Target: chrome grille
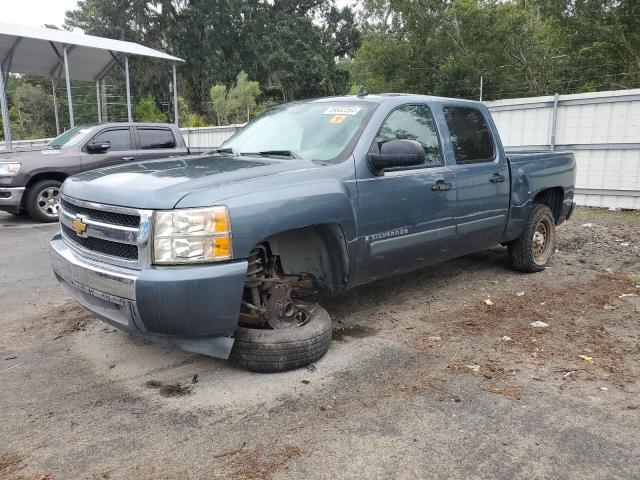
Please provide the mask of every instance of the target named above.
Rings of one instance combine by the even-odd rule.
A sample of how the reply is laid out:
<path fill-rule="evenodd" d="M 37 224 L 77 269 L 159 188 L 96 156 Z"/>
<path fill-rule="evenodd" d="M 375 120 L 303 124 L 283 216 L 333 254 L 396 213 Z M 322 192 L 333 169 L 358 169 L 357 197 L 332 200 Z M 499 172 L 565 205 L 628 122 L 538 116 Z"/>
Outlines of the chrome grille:
<path fill-rule="evenodd" d="M 66 238 L 81 247 L 91 251 L 110 256 L 123 258 L 129 260 L 138 260 L 138 247 L 135 245 L 125 244 L 116 242 L 93 237 L 79 237 L 74 230 L 63 224 L 62 223 L 61 228 Z"/>
<path fill-rule="evenodd" d="M 149 241 L 151 228 L 152 211 L 135 209 L 83 201 L 63 195 L 60 202 L 59 213 L 62 235 L 66 244 L 84 256 L 104 263 L 138 269 L 151 264 L 150 245 Z"/>
<path fill-rule="evenodd" d="M 130 215 L 106 211 L 102 211 L 75 205 L 64 199 L 61 202 L 61 206 L 67 211 L 73 214 L 79 214 L 84 215 L 92 219 L 100 222 L 129 227 L 139 227 L 140 217 L 136 215 Z"/>

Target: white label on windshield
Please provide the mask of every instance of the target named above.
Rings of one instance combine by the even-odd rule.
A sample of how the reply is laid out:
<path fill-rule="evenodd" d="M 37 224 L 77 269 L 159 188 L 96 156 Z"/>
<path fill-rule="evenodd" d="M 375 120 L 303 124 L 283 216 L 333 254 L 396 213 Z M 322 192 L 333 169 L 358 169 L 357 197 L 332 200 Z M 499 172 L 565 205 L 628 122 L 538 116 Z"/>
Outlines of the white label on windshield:
<path fill-rule="evenodd" d="M 345 105 L 343 106 L 333 106 L 328 108 L 323 114 L 328 115 L 356 115 L 362 108 L 358 106 L 353 106 Z"/>
<path fill-rule="evenodd" d="M 40 152 L 45 155 L 56 155 L 61 153 L 60 150 L 44 150 Z"/>

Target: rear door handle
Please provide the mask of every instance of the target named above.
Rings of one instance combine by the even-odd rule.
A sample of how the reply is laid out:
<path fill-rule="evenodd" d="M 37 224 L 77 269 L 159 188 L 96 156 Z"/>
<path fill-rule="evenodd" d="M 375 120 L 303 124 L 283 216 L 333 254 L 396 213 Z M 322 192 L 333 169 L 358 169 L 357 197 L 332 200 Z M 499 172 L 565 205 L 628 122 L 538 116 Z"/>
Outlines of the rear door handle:
<path fill-rule="evenodd" d="M 453 187 L 453 183 L 448 183 L 443 180 L 439 180 L 433 185 L 432 185 L 431 189 L 436 192 L 449 190 Z"/>
<path fill-rule="evenodd" d="M 500 183 L 504 181 L 505 181 L 505 176 L 500 174 L 494 173 L 492 177 L 490 177 L 489 181 L 493 183 Z"/>
<path fill-rule="evenodd" d="M 125 157 L 122 157 L 122 160 L 127 161 L 131 161 L 135 159 L 135 157 L 133 156 L 129 156 Z"/>

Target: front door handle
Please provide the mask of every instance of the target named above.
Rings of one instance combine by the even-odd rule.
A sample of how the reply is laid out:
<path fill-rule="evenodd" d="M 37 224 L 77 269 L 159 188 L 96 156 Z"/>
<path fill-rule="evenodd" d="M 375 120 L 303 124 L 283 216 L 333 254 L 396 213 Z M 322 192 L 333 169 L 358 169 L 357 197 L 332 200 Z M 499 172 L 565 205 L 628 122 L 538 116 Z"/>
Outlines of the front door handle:
<path fill-rule="evenodd" d="M 489 181 L 493 183 L 500 183 L 504 181 L 505 181 L 505 176 L 497 173 L 495 173 L 490 177 Z"/>
<path fill-rule="evenodd" d="M 125 157 L 122 157 L 122 160 L 125 161 L 131 161 L 135 159 L 135 157 L 133 156 L 129 156 Z"/>
<path fill-rule="evenodd" d="M 439 180 L 433 185 L 432 185 L 431 189 L 436 192 L 449 190 L 453 187 L 453 183 L 448 183 L 443 180 Z"/>

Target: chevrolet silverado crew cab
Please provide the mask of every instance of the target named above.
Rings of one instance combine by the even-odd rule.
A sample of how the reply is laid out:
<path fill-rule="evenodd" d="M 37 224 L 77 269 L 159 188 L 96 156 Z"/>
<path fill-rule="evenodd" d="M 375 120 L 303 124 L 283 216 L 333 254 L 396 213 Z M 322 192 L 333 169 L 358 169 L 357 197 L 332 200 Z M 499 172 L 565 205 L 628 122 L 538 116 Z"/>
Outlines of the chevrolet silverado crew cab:
<path fill-rule="evenodd" d="M 479 102 L 412 95 L 363 95 L 294 102 L 273 109 L 256 118 L 212 153 L 197 156 L 140 162 L 94 170 L 68 178 L 62 186 L 60 212 L 61 231 L 50 241 L 53 271 L 78 302 L 115 327 L 150 340 L 215 357 L 229 358 L 237 365 L 255 371 L 279 371 L 298 367 L 319 359 L 328 349 L 331 338 L 331 319 L 321 306 L 309 301 L 309 291 L 336 292 L 501 244 L 508 246 L 508 262 L 518 271 L 535 272 L 544 269 L 554 249 L 555 226 L 569 218 L 574 206 L 575 162 L 571 153 L 505 153 L 488 109 Z"/>
<path fill-rule="evenodd" d="M 154 124 L 109 123 L 105 124 L 79 126 L 66 131 L 43 147 L 0 152 L 0 209 L 14 214 L 26 212 L 35 220 L 42 222 L 58 221 L 58 209 L 60 188 L 64 180 L 71 175 L 96 168 L 148 159 L 188 155 L 189 151 L 178 129 L 174 125 Z"/>

